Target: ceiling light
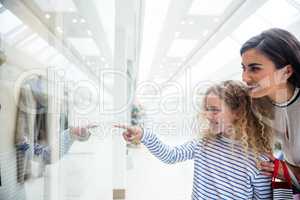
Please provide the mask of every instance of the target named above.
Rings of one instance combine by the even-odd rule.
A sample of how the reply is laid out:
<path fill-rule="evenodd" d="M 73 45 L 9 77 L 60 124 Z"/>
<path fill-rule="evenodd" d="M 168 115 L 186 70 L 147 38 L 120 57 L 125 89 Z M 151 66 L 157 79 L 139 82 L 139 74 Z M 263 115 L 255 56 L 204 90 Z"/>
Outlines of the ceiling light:
<path fill-rule="evenodd" d="M 81 18 L 80 22 L 83 23 L 87 22 L 84 20 L 86 19 Z"/>
<path fill-rule="evenodd" d="M 92 34 L 91 30 L 87 30 L 87 34 L 90 36 L 92 36 Z"/>
<path fill-rule="evenodd" d="M 46 15 L 45 13 L 45 18 L 48 19 L 52 18 L 51 17 L 51 15 L 47 13 Z"/>
<path fill-rule="evenodd" d="M 188 13 L 191 15 L 221 15 L 229 5 L 232 1 L 233 0 L 221 0 L 223 1 L 217 0 L 208 0 L 210 1 L 202 0 L 194 0 L 192 4 Z M 219 6 L 216 6 L 217 5 Z"/>
<path fill-rule="evenodd" d="M 77 19 L 74 18 L 72 21 L 73 23 L 77 23 Z"/>
<path fill-rule="evenodd" d="M 61 34 L 63 33 L 63 31 L 61 27 L 57 26 L 56 29 L 57 32 Z"/>
<path fill-rule="evenodd" d="M 105 58 L 103 57 L 101 57 L 101 61 L 105 61 Z"/>
<path fill-rule="evenodd" d="M 67 11 L 71 12 L 75 12 L 77 10 L 73 7 L 71 7 L 67 9 L 69 10 Z"/>
<path fill-rule="evenodd" d="M 220 19 L 216 17 L 216 18 L 213 19 L 213 21 L 217 23 L 217 21 L 218 23 Z"/>
<path fill-rule="evenodd" d="M 189 24 L 192 25 L 194 24 L 194 21 L 190 21 Z"/>
<path fill-rule="evenodd" d="M 184 20 L 180 22 L 182 23 L 180 24 L 186 24 L 186 21 Z"/>
<path fill-rule="evenodd" d="M 205 36 L 207 36 L 209 32 L 207 29 L 205 30 L 204 30 L 202 35 Z"/>
<path fill-rule="evenodd" d="M 197 42 L 197 40 L 181 39 L 175 39 L 172 44 L 168 52 L 167 56 L 172 57 L 178 57 L 187 56 L 187 54 L 191 52 L 194 47 L 196 46 Z"/>

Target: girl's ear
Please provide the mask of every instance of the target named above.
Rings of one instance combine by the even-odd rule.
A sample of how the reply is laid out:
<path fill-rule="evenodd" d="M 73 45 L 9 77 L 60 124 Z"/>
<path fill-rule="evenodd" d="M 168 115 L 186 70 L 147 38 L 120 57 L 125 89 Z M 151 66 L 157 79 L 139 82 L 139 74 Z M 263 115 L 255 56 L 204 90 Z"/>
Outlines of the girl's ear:
<path fill-rule="evenodd" d="M 237 122 L 239 120 L 241 116 L 241 111 L 242 113 L 241 109 L 239 109 L 235 111 L 232 111 L 232 113 L 234 117 L 234 118 Z"/>

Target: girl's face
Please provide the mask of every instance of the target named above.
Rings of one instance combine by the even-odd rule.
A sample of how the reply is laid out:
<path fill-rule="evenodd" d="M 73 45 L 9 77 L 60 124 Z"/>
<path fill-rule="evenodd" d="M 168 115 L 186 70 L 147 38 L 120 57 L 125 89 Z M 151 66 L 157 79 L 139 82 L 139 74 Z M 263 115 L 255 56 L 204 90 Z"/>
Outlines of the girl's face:
<path fill-rule="evenodd" d="M 250 88 L 250 94 L 253 98 L 257 98 L 265 96 L 273 97 L 280 88 L 284 88 L 287 84 L 286 67 L 280 69 L 276 69 L 275 64 L 269 59 L 261 53 L 255 49 L 251 49 L 246 51 L 246 52 L 242 54 L 242 64 L 243 72 L 242 76 L 243 80 Z"/>
<path fill-rule="evenodd" d="M 210 95 L 209 93 L 205 99 L 205 116 L 209 123 L 209 127 L 212 132 L 216 134 L 223 133 L 227 134 L 228 133 L 233 130 L 233 124 L 234 122 L 237 118 L 236 114 L 232 111 L 228 107 L 217 95 L 211 93 Z"/>

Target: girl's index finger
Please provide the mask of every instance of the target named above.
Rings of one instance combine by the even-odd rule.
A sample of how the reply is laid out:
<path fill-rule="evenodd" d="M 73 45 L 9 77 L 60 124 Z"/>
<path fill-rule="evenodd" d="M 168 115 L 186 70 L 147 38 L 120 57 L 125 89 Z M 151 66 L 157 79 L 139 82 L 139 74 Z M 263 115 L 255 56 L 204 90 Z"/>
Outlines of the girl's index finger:
<path fill-rule="evenodd" d="M 131 128 L 127 125 L 123 124 L 116 124 L 114 125 L 113 126 L 113 127 L 120 128 L 128 130 Z"/>

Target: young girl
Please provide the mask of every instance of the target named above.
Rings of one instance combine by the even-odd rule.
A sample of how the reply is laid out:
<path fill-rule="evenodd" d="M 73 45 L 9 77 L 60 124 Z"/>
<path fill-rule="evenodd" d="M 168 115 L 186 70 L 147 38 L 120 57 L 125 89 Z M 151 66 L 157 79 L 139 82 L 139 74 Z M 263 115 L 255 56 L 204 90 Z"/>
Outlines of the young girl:
<path fill-rule="evenodd" d="M 240 200 L 259 199 L 270 199 L 272 195 L 271 192 L 271 179 L 267 176 L 262 175 L 257 167 L 257 162 L 261 159 L 267 159 L 259 155 L 271 151 L 270 138 L 270 129 L 262 123 L 254 113 L 251 104 L 251 100 L 247 93 L 245 86 L 242 83 L 233 81 L 225 81 L 208 89 L 204 97 L 203 116 L 208 122 L 208 130 L 204 132 L 201 139 L 196 139 L 176 147 L 171 147 L 162 143 L 150 130 L 134 126 L 117 125 L 116 127 L 127 129 L 123 134 L 124 139 L 129 142 L 138 141 L 142 142 L 154 155 L 164 162 L 170 164 L 183 161 L 190 159 L 194 159 L 194 176 L 192 198 L 193 200 L 202 199 L 236 199 Z"/>

